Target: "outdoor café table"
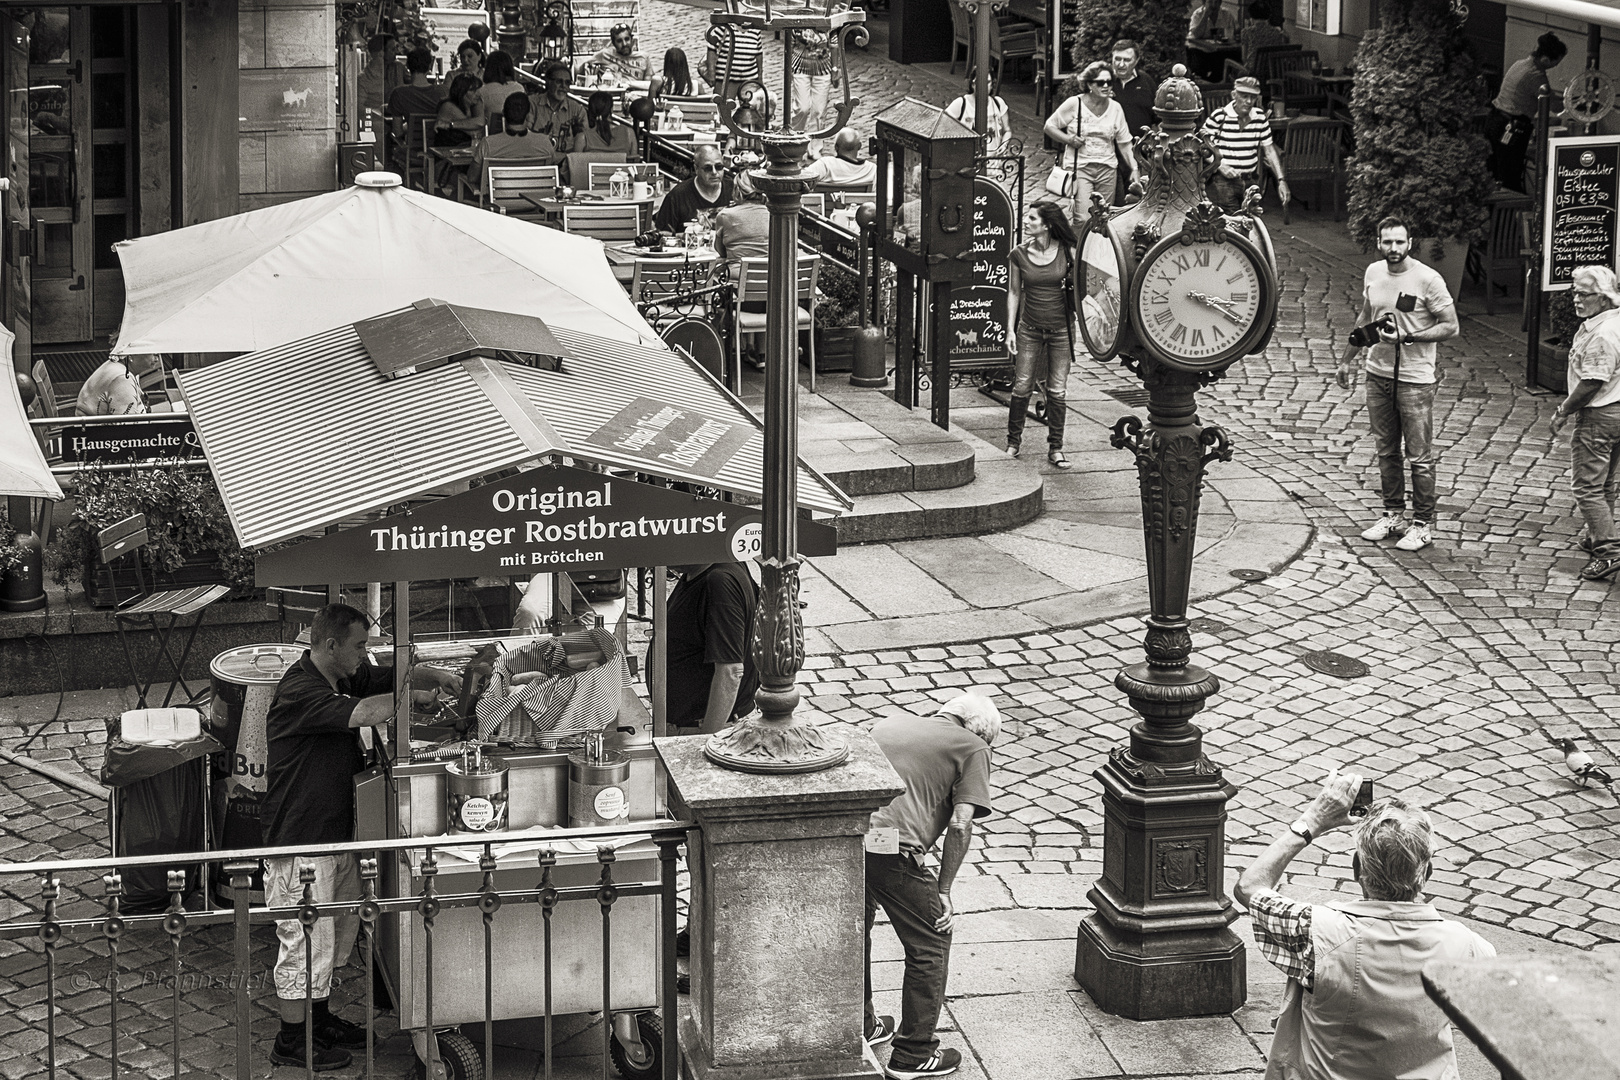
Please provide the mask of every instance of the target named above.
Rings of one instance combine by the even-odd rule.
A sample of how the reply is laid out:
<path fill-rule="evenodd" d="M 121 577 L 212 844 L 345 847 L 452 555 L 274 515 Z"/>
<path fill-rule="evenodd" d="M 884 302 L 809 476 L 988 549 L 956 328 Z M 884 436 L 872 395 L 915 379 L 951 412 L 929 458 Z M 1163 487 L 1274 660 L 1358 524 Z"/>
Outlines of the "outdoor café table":
<path fill-rule="evenodd" d="M 1422 980 L 1428 994 L 1460 1030 L 1475 1043 L 1506 1080 L 1615 1080 L 1620 1077 L 1620 957 L 1569 952 L 1556 958 L 1530 955 L 1469 962 L 1432 961 L 1424 966 Z"/>
<path fill-rule="evenodd" d="M 604 244 L 604 251 L 616 279 L 628 287 L 634 276 L 634 268 L 637 262 L 652 262 L 664 265 L 685 262 L 708 269 L 720 261 L 719 253 L 712 248 L 687 249 L 683 247 L 666 245 L 661 254 L 653 253 L 629 243 Z"/>
<path fill-rule="evenodd" d="M 1188 62 L 1195 74 L 1214 82 L 1223 82 L 1224 59 L 1240 60 L 1242 53 L 1240 43 L 1223 39 L 1189 39 L 1185 42 L 1189 51 Z"/>

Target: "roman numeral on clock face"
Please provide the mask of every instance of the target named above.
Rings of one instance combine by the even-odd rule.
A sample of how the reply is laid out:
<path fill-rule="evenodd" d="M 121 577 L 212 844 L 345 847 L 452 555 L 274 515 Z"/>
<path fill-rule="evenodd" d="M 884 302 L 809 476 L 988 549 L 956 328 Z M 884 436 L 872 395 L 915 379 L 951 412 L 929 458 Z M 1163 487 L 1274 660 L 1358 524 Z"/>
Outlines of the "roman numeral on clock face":
<path fill-rule="evenodd" d="M 1248 291 L 1242 292 L 1233 292 L 1230 298 L 1234 303 L 1247 304 L 1249 297 Z"/>
<path fill-rule="evenodd" d="M 1174 318 L 1172 311 L 1167 308 L 1154 314 L 1153 318 L 1156 324 L 1162 328 L 1168 325 Z"/>
<path fill-rule="evenodd" d="M 1241 271 L 1225 279 L 1227 284 L 1234 284 L 1243 278 L 1243 274 Z"/>
<path fill-rule="evenodd" d="M 1188 328 L 1184 325 L 1178 322 L 1173 330 L 1169 334 L 1169 340 L 1180 343 L 1186 339 Z"/>
<path fill-rule="evenodd" d="M 1195 265 L 1207 267 L 1210 261 L 1210 253 L 1208 249 L 1202 249 L 1194 252 Z"/>
<path fill-rule="evenodd" d="M 1201 347 L 1205 344 L 1203 332 L 1195 328 L 1191 333 L 1190 345 L 1194 347 Z"/>

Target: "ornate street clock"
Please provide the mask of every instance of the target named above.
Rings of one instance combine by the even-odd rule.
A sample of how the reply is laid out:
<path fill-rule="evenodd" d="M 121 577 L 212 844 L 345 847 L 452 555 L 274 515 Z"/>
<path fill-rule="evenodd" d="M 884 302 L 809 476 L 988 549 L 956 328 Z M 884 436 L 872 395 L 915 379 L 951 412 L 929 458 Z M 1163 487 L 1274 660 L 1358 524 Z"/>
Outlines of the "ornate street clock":
<path fill-rule="evenodd" d="M 1180 233 L 1162 239 L 1146 251 L 1132 276 L 1128 304 L 1142 344 L 1154 359 L 1186 371 L 1218 371 L 1254 349 L 1268 334 L 1275 315 L 1277 301 L 1274 276 L 1261 249 L 1241 233 L 1225 228 L 1225 220 L 1206 202 L 1188 213 Z"/>

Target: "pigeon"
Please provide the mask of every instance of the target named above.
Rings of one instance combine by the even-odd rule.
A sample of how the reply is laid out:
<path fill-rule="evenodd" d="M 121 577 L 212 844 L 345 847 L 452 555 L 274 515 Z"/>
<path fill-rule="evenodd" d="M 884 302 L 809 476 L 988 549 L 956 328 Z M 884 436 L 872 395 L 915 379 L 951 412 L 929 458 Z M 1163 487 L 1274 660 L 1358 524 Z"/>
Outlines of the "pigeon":
<path fill-rule="evenodd" d="M 1564 753 L 1566 766 L 1572 775 L 1580 780 L 1582 788 L 1586 788 L 1589 781 L 1595 781 L 1605 786 L 1612 786 L 1613 780 L 1609 774 L 1597 767 L 1589 754 L 1579 748 L 1572 739 L 1565 738 L 1548 740 Z"/>

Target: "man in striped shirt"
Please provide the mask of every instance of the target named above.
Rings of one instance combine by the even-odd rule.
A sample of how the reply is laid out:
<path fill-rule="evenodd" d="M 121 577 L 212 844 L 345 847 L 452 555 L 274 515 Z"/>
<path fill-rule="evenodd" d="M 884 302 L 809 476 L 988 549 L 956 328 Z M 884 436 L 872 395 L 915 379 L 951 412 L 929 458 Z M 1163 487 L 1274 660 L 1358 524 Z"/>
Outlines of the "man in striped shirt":
<path fill-rule="evenodd" d="M 832 44 L 829 34 L 809 28 L 796 28 L 789 31 L 789 63 L 792 74 L 792 123 L 796 130 L 811 132 L 823 126 L 832 84 L 834 70 Z M 822 140 L 816 139 L 809 143 L 808 155 L 813 160 L 821 155 Z"/>
<path fill-rule="evenodd" d="M 1291 194 L 1281 161 L 1272 139 L 1269 118 L 1260 105 L 1260 85 L 1257 78 L 1246 76 L 1235 80 L 1232 100 L 1229 104 L 1211 113 L 1204 124 L 1203 133 L 1212 139 L 1221 157 L 1219 169 L 1209 180 L 1209 199 L 1227 212 L 1234 213 L 1241 207 L 1246 189 L 1260 182 L 1261 157 L 1277 178 L 1279 198 L 1284 205 L 1290 200 Z"/>

